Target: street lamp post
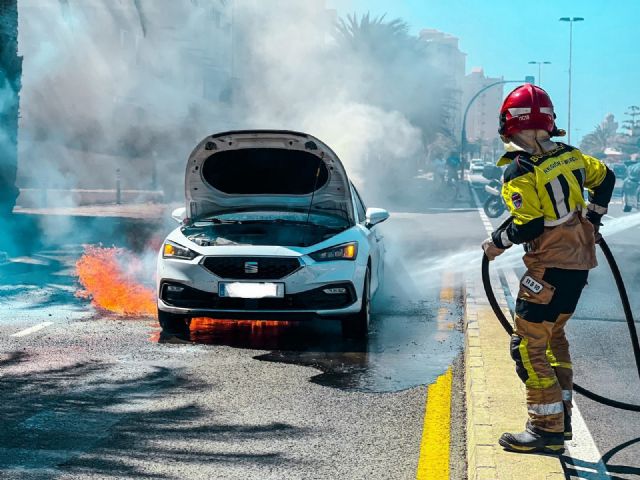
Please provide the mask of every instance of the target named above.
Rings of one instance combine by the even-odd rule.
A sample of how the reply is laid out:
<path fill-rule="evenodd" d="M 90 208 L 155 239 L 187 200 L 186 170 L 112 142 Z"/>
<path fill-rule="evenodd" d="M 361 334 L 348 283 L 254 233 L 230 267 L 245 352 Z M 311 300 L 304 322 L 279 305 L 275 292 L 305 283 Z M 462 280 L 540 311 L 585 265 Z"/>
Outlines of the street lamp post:
<path fill-rule="evenodd" d="M 472 105 L 477 98 L 487 90 L 498 85 L 510 83 L 522 83 L 523 80 L 504 80 L 492 83 L 482 88 L 471 97 L 465 109 L 463 117 L 461 133 L 460 150 L 461 180 L 464 180 L 464 153 L 467 140 L 466 133 L 466 122 L 468 113 Z M 534 77 L 526 76 L 524 82 L 527 83 L 534 83 Z"/>
<path fill-rule="evenodd" d="M 558 20 L 560 21 L 569 23 L 569 58 L 568 81 L 568 119 L 567 123 L 568 141 L 569 145 L 571 142 L 571 113 L 572 79 L 572 38 L 573 22 L 585 21 L 583 17 L 563 17 Z"/>
<path fill-rule="evenodd" d="M 538 66 L 538 85 L 541 86 L 542 86 L 541 75 L 541 65 L 543 64 L 547 65 L 552 63 L 549 61 L 529 61 L 528 64 L 537 64 Z"/>

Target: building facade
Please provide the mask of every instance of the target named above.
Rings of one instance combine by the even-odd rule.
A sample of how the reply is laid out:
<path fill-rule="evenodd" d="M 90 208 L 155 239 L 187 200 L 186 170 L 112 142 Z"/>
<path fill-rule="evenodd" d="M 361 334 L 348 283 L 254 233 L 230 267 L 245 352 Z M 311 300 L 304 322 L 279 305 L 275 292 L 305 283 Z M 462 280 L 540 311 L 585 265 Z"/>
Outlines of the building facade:
<path fill-rule="evenodd" d="M 500 148 L 497 130 L 498 126 L 499 111 L 504 97 L 503 85 L 499 84 L 488 89 L 477 98 L 469 109 L 466 120 L 466 129 L 467 141 L 475 147 L 475 153 L 485 157 L 491 157 L 496 147 L 496 140 Z M 475 67 L 464 77 L 462 103 L 464 108 L 477 92 L 494 83 L 502 81 L 503 78 L 487 77 L 481 67 Z"/>
<path fill-rule="evenodd" d="M 447 90 L 448 104 L 447 130 L 453 134 L 455 138 L 459 137 L 461 128 L 462 114 L 462 105 L 466 63 L 466 54 L 459 49 L 459 39 L 453 35 L 434 29 L 422 29 L 419 33 L 419 39 L 428 44 L 431 65 L 443 75 L 448 86 Z"/>

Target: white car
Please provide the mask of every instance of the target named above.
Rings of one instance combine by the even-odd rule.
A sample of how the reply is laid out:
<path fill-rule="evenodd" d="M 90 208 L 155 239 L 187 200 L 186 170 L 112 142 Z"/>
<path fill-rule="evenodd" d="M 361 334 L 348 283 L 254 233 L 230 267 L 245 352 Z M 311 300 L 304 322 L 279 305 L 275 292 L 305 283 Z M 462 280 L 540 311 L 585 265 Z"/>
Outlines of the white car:
<path fill-rule="evenodd" d="M 384 242 L 375 225 L 387 220 L 389 213 L 382 209 L 365 207 L 338 157 L 326 144 L 307 134 L 288 131 L 251 130 L 220 133 L 207 137 L 197 146 L 189 157 L 185 177 L 186 207 L 173 211 L 173 217 L 182 224 L 167 236 L 158 258 L 157 282 L 159 322 L 164 331 L 186 332 L 191 318 L 201 316 L 229 319 L 295 320 L 316 319 L 340 319 L 346 336 L 365 336 L 369 328 L 371 298 L 380 285 L 383 274 Z"/>

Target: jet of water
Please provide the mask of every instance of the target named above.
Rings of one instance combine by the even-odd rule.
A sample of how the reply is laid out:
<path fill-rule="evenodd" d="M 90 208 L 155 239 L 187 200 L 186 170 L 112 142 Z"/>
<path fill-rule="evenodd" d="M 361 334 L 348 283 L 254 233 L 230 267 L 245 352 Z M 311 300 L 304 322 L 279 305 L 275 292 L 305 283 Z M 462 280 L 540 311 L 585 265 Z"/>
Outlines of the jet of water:
<path fill-rule="evenodd" d="M 443 256 L 426 258 L 413 264 L 411 269 L 407 269 L 412 273 L 413 280 L 418 284 L 433 281 L 433 277 L 445 271 L 463 274 L 480 270 L 482 258 L 482 251 L 479 246 L 471 247 L 464 250 Z M 603 236 L 610 237 L 640 226 L 640 212 L 630 215 L 616 218 L 605 223 L 601 230 Z M 516 267 L 521 264 L 521 259 L 524 254 L 522 247 L 514 246 L 496 259 L 496 266 L 502 268 Z"/>
<path fill-rule="evenodd" d="M 633 228 L 640 226 L 640 212 L 621 217 L 615 218 L 609 222 L 606 218 L 604 224 L 600 231 L 604 237 L 609 237 Z"/>

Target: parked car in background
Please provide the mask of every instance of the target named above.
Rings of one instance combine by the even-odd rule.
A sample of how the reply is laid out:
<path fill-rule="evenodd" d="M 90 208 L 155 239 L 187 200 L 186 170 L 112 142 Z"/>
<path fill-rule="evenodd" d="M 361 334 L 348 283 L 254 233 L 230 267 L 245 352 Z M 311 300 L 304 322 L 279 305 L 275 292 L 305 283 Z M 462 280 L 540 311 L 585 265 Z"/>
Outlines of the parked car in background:
<path fill-rule="evenodd" d="M 472 159 L 470 162 L 470 167 L 469 169 L 471 174 L 477 174 L 481 175 L 483 171 L 485 164 L 485 162 L 481 159 Z"/>
<path fill-rule="evenodd" d="M 493 163 L 485 161 L 481 159 L 473 159 L 470 164 L 469 175 L 469 179 L 471 183 L 472 187 L 480 191 L 484 190 L 485 186 L 489 184 L 489 179 L 484 176 L 484 172 L 485 168 L 490 167 L 496 167 Z"/>

